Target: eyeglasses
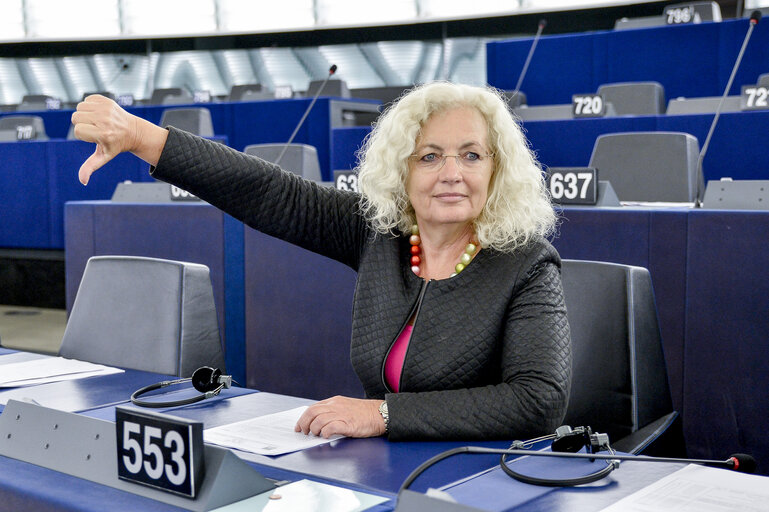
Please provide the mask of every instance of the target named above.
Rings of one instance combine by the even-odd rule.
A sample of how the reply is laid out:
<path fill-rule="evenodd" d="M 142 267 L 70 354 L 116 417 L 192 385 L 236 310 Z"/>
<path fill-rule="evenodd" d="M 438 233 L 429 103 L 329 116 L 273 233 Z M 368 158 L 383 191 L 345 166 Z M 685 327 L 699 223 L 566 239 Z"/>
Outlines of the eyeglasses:
<path fill-rule="evenodd" d="M 442 154 L 438 154 L 434 152 L 429 152 L 422 154 L 413 154 L 409 156 L 415 161 L 415 167 L 420 170 L 428 172 L 437 172 L 444 166 L 448 157 L 454 158 L 458 167 L 464 171 L 472 172 L 476 171 L 483 170 L 493 154 L 482 154 L 472 151 L 466 151 L 456 155 Z"/>

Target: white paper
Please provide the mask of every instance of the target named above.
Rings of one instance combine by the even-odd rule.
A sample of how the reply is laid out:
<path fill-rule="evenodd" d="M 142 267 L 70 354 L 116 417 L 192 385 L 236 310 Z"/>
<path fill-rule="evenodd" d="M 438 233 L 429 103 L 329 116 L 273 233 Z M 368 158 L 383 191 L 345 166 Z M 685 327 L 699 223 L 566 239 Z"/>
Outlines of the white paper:
<path fill-rule="evenodd" d="M 663 478 L 639 491 L 602 510 L 601 512 L 731 512 L 737 510 L 741 512 L 769 512 L 769 477 L 740 473 L 726 469 L 713 468 L 696 465 L 689 465 L 684 468 Z"/>
<path fill-rule="evenodd" d="M 301 450 L 328 443 L 345 436 L 338 435 L 332 436 L 328 439 L 312 435 L 306 435 L 293 430 L 300 416 L 308 407 L 303 406 L 297 408 L 213 428 L 204 430 L 204 441 L 210 443 L 234 449 L 264 455 L 279 455 Z"/>
<path fill-rule="evenodd" d="M 0 367 L 0 387 L 20 387 L 60 381 L 77 379 L 123 372 L 124 370 L 86 362 L 58 357 L 48 357 L 26 361 L 5 364 Z"/>

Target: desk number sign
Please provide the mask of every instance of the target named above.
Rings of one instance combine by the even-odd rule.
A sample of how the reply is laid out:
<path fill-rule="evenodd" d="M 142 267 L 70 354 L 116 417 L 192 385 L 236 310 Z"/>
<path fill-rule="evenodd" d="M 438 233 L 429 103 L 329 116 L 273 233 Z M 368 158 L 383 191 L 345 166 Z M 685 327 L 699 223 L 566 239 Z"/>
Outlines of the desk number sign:
<path fill-rule="evenodd" d="M 174 185 L 170 185 L 170 200 L 175 202 L 176 201 L 201 201 L 198 197 Z"/>
<path fill-rule="evenodd" d="M 191 498 L 195 497 L 200 488 L 204 474 L 203 444 L 202 423 L 162 414 L 117 407 L 116 412 L 117 465 L 119 478 Z"/>
<path fill-rule="evenodd" d="M 358 176 L 354 171 L 338 170 L 334 170 L 334 185 L 336 189 L 341 190 L 357 192 L 358 190 Z"/>
<path fill-rule="evenodd" d="M 741 110 L 764 110 L 769 108 L 769 88 L 764 86 L 750 85 L 743 85 L 741 93 Z"/>
<path fill-rule="evenodd" d="M 572 96 L 572 114 L 574 118 L 595 117 L 604 117 L 606 114 L 606 108 L 604 100 L 602 96 L 598 94 L 578 94 Z"/>
<path fill-rule="evenodd" d="M 548 169 L 547 185 L 553 202 L 560 204 L 570 204 L 595 205 L 597 201 L 597 172 L 595 168 L 586 167 L 582 168 L 553 167 Z"/>

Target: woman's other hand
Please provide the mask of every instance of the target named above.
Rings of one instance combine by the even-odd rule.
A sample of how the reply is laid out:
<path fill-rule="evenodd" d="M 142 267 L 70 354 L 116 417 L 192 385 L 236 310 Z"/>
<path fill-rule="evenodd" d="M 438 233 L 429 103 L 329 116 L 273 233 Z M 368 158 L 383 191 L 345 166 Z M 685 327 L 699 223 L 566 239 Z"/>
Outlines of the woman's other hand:
<path fill-rule="evenodd" d="M 336 434 L 358 438 L 379 436 L 385 433 L 384 421 L 379 411 L 379 406 L 383 400 L 375 400 L 357 399 L 340 396 L 337 396 L 318 402 L 309 407 L 298 420 L 295 431 L 327 438 Z"/>
<path fill-rule="evenodd" d="M 78 105 L 72 116 L 75 137 L 83 141 L 96 143 L 96 150 L 81 166 L 78 175 L 80 182 L 86 185 L 93 173 L 122 152 L 129 151 L 152 165 L 157 163 L 167 137 L 167 131 L 127 112 L 111 99 L 98 95 L 90 95 Z"/>

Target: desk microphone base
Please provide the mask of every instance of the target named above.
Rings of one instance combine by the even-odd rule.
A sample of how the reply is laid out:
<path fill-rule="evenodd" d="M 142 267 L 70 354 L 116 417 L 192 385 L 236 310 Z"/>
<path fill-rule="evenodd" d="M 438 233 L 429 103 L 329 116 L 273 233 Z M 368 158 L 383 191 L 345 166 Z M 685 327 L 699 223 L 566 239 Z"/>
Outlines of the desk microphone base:
<path fill-rule="evenodd" d="M 0 416 L 0 455 L 19 460 L 193 511 L 208 511 L 274 489 L 275 485 L 270 482 L 227 449 L 205 444 L 206 475 L 197 497 L 192 499 L 118 479 L 115 423 L 10 399 Z"/>

